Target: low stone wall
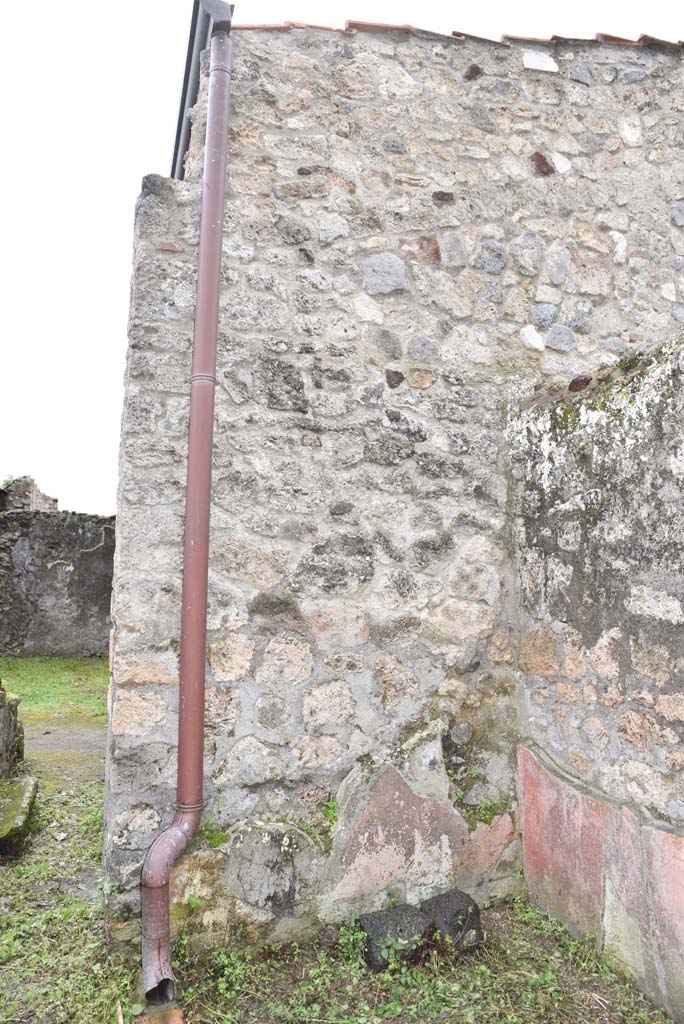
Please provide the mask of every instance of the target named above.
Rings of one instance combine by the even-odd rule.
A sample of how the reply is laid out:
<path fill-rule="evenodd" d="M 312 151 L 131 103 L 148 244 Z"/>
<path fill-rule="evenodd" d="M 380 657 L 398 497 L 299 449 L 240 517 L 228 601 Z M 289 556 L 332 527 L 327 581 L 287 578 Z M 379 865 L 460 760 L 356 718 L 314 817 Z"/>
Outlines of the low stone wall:
<path fill-rule="evenodd" d="M 114 518 L 63 512 L 12 511 L 0 514 L 0 653 L 21 655 L 66 656 L 105 655 L 108 650 L 110 627 L 110 611 L 114 545 Z"/>
<path fill-rule="evenodd" d="M 520 665 L 523 681 L 523 732 L 544 754 L 543 764 L 522 751 L 521 791 L 528 883 L 544 905 L 579 931 L 592 930 L 606 949 L 635 972 L 645 990 L 682 1020 L 684 961 L 681 894 L 684 890 L 684 540 L 683 344 L 667 345 L 661 352 L 626 361 L 619 369 L 573 380 L 568 391 L 539 401 L 514 420 L 511 430 L 516 486 L 516 530 L 523 620 Z"/>

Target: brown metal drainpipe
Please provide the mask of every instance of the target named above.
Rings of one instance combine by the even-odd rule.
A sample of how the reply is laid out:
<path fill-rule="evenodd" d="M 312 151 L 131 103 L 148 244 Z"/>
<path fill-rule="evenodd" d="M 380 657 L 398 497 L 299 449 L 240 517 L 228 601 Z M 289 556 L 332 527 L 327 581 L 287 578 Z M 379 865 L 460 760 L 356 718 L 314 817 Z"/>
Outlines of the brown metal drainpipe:
<path fill-rule="evenodd" d="M 198 829 L 202 812 L 207 593 L 212 452 L 219 295 L 226 173 L 232 48 L 230 33 L 233 6 L 216 0 L 202 0 L 202 5 L 213 18 L 207 124 L 200 225 L 197 289 L 192 368 L 185 518 L 181 632 L 177 797 L 175 821 L 150 846 L 142 870 L 142 967 L 147 1004 L 164 1004 L 174 999 L 174 981 L 170 958 L 169 882 L 172 865 L 181 856 Z"/>

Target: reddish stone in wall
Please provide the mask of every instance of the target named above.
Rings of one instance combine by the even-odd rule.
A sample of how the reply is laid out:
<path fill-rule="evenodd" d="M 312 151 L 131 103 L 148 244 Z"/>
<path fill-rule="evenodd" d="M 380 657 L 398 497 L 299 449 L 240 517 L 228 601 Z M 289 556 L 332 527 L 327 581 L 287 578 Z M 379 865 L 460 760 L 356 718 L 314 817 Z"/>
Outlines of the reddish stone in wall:
<path fill-rule="evenodd" d="M 506 812 L 494 818 L 490 824 L 480 823 L 474 831 L 470 834 L 468 844 L 464 852 L 462 864 L 458 866 L 460 871 L 467 871 L 476 877 L 485 877 L 499 862 L 516 840 L 516 833 L 514 815 L 510 812 Z"/>
<path fill-rule="evenodd" d="M 516 833 L 512 814 L 507 812 L 496 817 L 490 825 L 482 824 L 471 833 L 461 814 L 448 799 L 436 799 L 416 794 L 395 767 L 388 767 L 375 781 L 358 821 L 351 831 L 341 851 L 341 872 L 334 891 L 335 901 L 357 901 L 380 896 L 391 885 L 398 886 L 407 902 L 417 902 L 430 894 L 456 886 L 478 897 L 497 890 L 496 879 L 503 875 L 510 875 L 511 867 L 506 858 L 515 853 Z"/>
<path fill-rule="evenodd" d="M 545 771 L 529 750 L 520 747 L 518 753 L 519 780 L 523 823 L 523 847 L 527 885 L 534 899 L 576 934 L 583 935 L 589 932 L 600 934 L 603 885 L 603 833 L 606 808 L 596 800 L 579 793 L 573 788 Z"/>
<path fill-rule="evenodd" d="M 400 876 L 412 890 L 421 895 L 423 885 L 427 892 L 437 876 L 450 877 L 454 856 L 467 848 L 468 828 L 449 800 L 432 800 L 416 795 L 394 767 L 387 769 L 379 778 L 373 794 L 344 848 L 342 856 L 343 873 L 336 890 L 337 899 L 357 898 L 381 891 Z"/>

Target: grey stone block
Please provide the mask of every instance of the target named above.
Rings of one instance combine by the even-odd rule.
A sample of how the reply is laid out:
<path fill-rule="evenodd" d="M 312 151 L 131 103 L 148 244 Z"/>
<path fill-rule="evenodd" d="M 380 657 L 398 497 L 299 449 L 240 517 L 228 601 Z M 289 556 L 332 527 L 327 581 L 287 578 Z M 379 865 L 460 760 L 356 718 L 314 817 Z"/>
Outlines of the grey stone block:
<path fill-rule="evenodd" d="M 534 276 L 538 269 L 543 253 L 543 243 L 541 238 L 533 232 L 525 232 L 514 239 L 510 246 L 510 253 L 516 269 L 525 276 Z"/>
<path fill-rule="evenodd" d="M 569 272 L 571 265 L 571 259 L 570 254 L 567 249 L 561 247 L 550 251 L 547 255 L 546 260 L 546 266 L 549 278 L 554 285 L 561 285 L 565 280 Z"/>
<path fill-rule="evenodd" d="M 574 332 L 566 326 L 558 324 L 553 324 L 546 335 L 546 346 L 553 350 L 566 352 L 576 348 L 577 343 Z"/>
<path fill-rule="evenodd" d="M 573 81 L 589 86 L 592 82 L 591 72 L 587 65 L 576 63 L 571 66 L 569 70 L 568 77 Z"/>
<path fill-rule="evenodd" d="M 362 261 L 363 287 L 370 294 L 387 294 L 408 289 L 408 281 L 406 267 L 402 260 L 391 253 L 383 253 L 368 257 Z"/>
<path fill-rule="evenodd" d="M 438 237 L 438 242 L 441 262 L 446 266 L 450 268 L 460 268 L 465 266 L 467 261 L 464 246 L 460 234 L 455 231 L 444 231 Z"/>
<path fill-rule="evenodd" d="M 473 266 L 477 269 L 481 269 L 487 273 L 496 274 L 501 273 L 505 266 L 508 260 L 508 255 L 505 247 L 496 241 L 490 240 L 486 240 L 482 245 L 476 257 L 473 262 Z"/>
<path fill-rule="evenodd" d="M 677 227 L 684 227 L 684 202 L 677 202 L 671 206 L 670 211 L 671 223 Z"/>
<path fill-rule="evenodd" d="M 549 303 L 538 303 L 531 306 L 530 316 L 531 320 L 534 325 L 543 329 L 549 328 L 553 322 L 557 319 L 558 313 L 558 307 Z"/>

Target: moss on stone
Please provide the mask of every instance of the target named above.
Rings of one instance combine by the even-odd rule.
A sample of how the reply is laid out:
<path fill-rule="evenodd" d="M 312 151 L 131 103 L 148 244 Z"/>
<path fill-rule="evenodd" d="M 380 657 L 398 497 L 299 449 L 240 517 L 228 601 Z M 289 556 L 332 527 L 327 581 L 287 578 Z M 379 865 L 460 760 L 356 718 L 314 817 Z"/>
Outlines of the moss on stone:
<path fill-rule="evenodd" d="M 28 818 L 34 802 L 37 790 L 37 780 L 29 776 L 22 776 L 11 780 L 0 780 L 0 844 L 13 843 L 20 839 L 26 831 L 28 824 Z"/>
<path fill-rule="evenodd" d="M 198 832 L 198 840 L 200 845 L 215 849 L 226 844 L 229 839 L 229 834 L 225 831 L 220 829 L 217 823 L 211 819 L 203 821 Z"/>

